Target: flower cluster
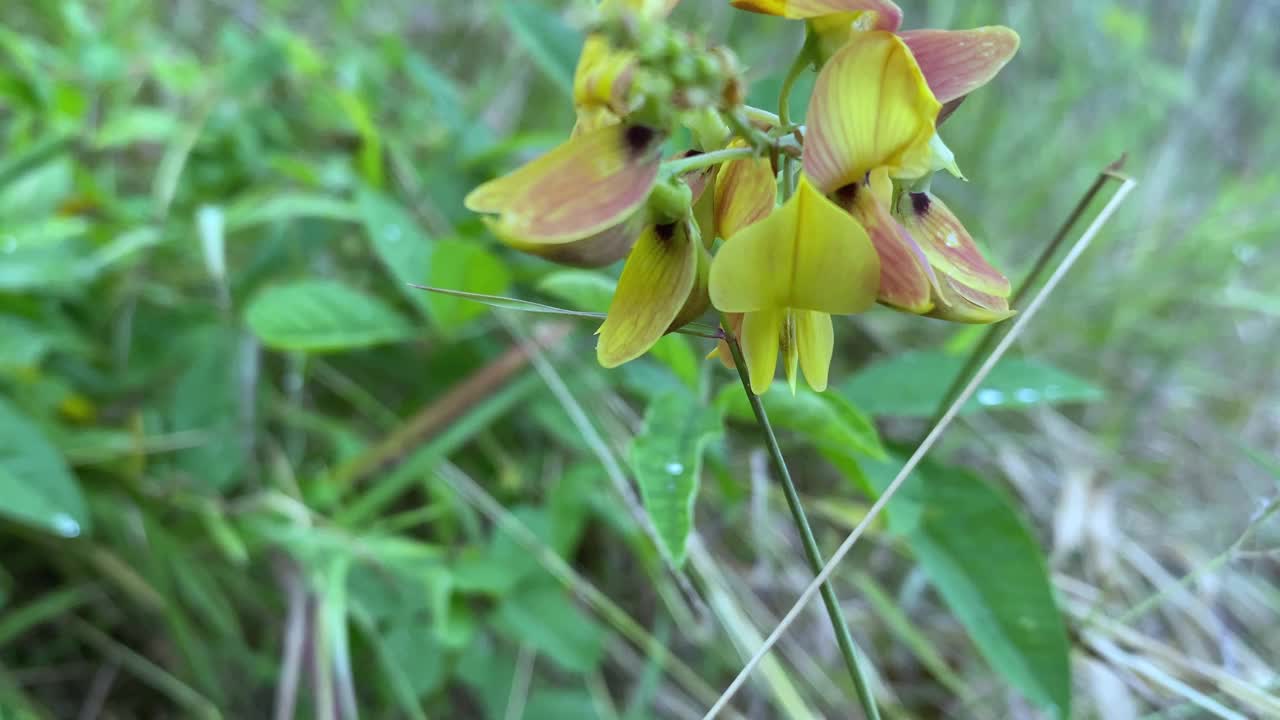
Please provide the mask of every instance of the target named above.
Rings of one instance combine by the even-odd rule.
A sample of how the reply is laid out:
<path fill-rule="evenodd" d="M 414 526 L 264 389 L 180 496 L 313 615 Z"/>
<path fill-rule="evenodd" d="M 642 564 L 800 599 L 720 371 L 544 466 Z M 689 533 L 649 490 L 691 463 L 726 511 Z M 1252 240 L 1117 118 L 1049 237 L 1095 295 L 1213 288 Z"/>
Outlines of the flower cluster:
<path fill-rule="evenodd" d="M 511 246 L 565 264 L 597 268 L 625 259 L 614 297 L 599 333 L 598 359 L 609 368 L 643 355 L 664 334 L 680 328 L 714 306 L 729 332 L 739 333 L 753 392 L 764 393 L 773 380 L 779 355 L 792 390 L 801 373 L 813 389 L 825 390 L 834 345 L 832 316 L 859 313 L 878 303 L 898 310 L 965 323 L 990 323 L 1009 317 L 1010 283 L 984 257 L 957 217 L 928 189 L 934 172 L 961 173 L 936 129 L 967 95 L 990 80 L 1018 50 L 1018 35 L 1004 26 L 962 30 L 901 30 L 902 12 L 891 0 L 731 0 L 736 8 L 807 22 L 808 36 L 795 70 L 818 69 L 804 124 L 742 104 L 740 71 L 732 53 L 671 29 L 663 22 L 678 0 L 606 0 L 580 58 L 573 89 L 578 121 L 570 140 L 514 172 L 480 186 L 467 197 L 467 207 L 482 214 L 495 235 Z M 696 148 L 664 157 L 664 146 L 681 124 L 690 130 Z"/>

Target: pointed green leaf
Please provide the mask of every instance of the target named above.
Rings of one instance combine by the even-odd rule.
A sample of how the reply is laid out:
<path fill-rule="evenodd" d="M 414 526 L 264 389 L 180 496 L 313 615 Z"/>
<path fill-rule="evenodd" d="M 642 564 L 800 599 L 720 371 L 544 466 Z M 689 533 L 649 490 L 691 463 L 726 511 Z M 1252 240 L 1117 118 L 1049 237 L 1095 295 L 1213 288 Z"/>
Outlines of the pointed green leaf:
<path fill-rule="evenodd" d="M 934 586 L 992 667 L 1028 698 L 1054 712 L 1060 718 L 1070 717 L 1070 658 L 1066 629 L 1056 602 L 1043 551 L 1008 497 L 1001 491 L 962 468 L 928 464 L 922 468 L 925 491 L 917 494 L 923 505 L 919 524 L 906 539 Z"/>
<path fill-rule="evenodd" d="M 37 426 L 4 400 L 0 398 L 0 499 L 0 516 L 66 537 L 75 537 L 89 530 L 89 517 L 85 501 L 77 481 L 62 457 Z"/>
<path fill-rule="evenodd" d="M 429 315 L 430 300 L 426 296 L 409 285 L 416 283 L 430 284 L 432 248 L 431 240 L 406 209 L 390 197 L 372 190 L 362 190 L 357 197 L 356 206 L 376 254 L 403 292 L 424 315 Z"/>
<path fill-rule="evenodd" d="M 646 509 L 655 527 L 663 551 L 676 567 L 680 567 L 686 558 L 686 541 L 692 529 L 694 505 L 698 489 L 703 450 L 707 442 L 721 434 L 723 429 L 720 414 L 713 409 L 701 406 L 693 392 L 671 391 L 658 396 L 649 405 L 642 430 L 633 442 L 629 461 L 637 480 Z"/>
<path fill-rule="evenodd" d="M 405 340 L 413 335 L 414 329 L 403 317 L 379 300 L 332 281 L 310 280 L 268 289 L 256 296 L 246 310 L 246 322 L 264 344 L 277 350 L 297 350 L 317 352 L 339 351 Z"/>

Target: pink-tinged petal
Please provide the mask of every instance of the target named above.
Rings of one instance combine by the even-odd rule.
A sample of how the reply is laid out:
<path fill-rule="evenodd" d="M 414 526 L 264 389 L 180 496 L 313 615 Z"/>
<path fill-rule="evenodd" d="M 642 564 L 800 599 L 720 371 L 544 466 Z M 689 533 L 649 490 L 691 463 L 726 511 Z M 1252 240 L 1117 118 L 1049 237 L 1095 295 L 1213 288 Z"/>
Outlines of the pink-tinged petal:
<path fill-rule="evenodd" d="M 698 278 L 698 254 L 703 250 L 689 234 L 689 227 L 685 222 L 647 228 L 636 243 L 624 266 L 604 323 L 599 330 L 597 353 L 600 364 L 605 367 L 614 367 L 638 357 L 648 351 L 668 330 L 684 308 Z"/>
<path fill-rule="evenodd" d="M 527 243 L 515 238 L 504 236 L 498 222 L 491 218 L 484 218 L 485 222 L 499 239 L 509 246 L 563 265 L 585 268 L 596 268 L 610 265 L 627 256 L 640 234 L 648 223 L 648 213 L 641 209 L 620 223 L 588 237 L 570 242 L 553 244 L 541 243 Z"/>
<path fill-rule="evenodd" d="M 740 230 L 768 216 L 775 206 L 777 197 L 777 184 L 775 174 L 769 158 L 745 158 L 724 163 L 720 168 L 716 178 L 715 201 L 716 228 L 721 237 L 730 238 Z"/>
<path fill-rule="evenodd" d="M 923 251 L 902 225 L 891 215 L 884 200 L 877 197 L 870 184 L 848 186 L 834 194 L 837 204 L 849 211 L 867 232 L 880 259 L 879 303 L 914 314 L 925 314 L 933 308 L 934 287 L 937 280 Z"/>
<path fill-rule="evenodd" d="M 808 125 L 803 156 L 804 171 L 825 194 L 860 181 L 871 170 L 885 166 L 893 178 L 919 178 L 935 170 L 934 123 L 941 106 L 930 91 L 912 55 L 900 38 L 886 31 L 861 32 L 830 59 L 818 74 L 808 108 Z"/>
<path fill-rule="evenodd" d="M 1019 47 L 1020 38 L 1014 30 L 1001 26 L 991 26 L 968 30 L 915 30 L 903 32 L 901 36 L 911 50 L 931 89 L 939 101 L 945 103 L 967 95 L 990 81 L 1012 58 Z"/>
<path fill-rule="evenodd" d="M 861 12 L 873 12 L 877 14 L 873 28 L 893 32 L 900 27 L 902 19 L 902 11 L 895 3 L 888 0 L 732 0 L 731 5 L 739 9 L 793 19 L 806 19 L 838 14 L 849 14 Z"/>
<path fill-rule="evenodd" d="M 988 262 L 964 226 L 941 200 L 930 193 L 919 192 L 906 194 L 900 201 L 899 215 L 905 228 L 919 244 L 938 275 L 952 278 L 958 283 L 981 293 L 1007 298 L 1011 291 L 1009 280 Z"/>
<path fill-rule="evenodd" d="M 1016 313 L 1009 308 L 1006 298 L 979 292 L 948 277 L 943 277 L 937 304 L 929 316 L 953 322 L 969 324 L 988 324 L 1005 320 Z"/>
<path fill-rule="evenodd" d="M 643 125 L 613 125 L 582 133 L 533 161 L 507 175 L 484 184 L 472 191 L 465 200 L 466 207 L 472 211 L 497 215 L 491 224 L 498 236 L 508 242 L 521 245 L 564 244 L 597 235 L 620 223 L 644 205 L 656 180 L 661 160 L 660 149 L 663 137 L 656 131 Z"/>

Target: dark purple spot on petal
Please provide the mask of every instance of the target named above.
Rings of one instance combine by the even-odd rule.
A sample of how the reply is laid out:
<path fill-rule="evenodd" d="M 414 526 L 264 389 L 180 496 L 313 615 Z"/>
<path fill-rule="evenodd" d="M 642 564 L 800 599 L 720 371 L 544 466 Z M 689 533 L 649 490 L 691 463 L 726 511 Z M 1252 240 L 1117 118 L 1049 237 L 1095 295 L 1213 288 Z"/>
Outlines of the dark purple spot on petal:
<path fill-rule="evenodd" d="M 928 213 L 931 205 L 929 194 L 921 192 L 912 192 L 910 195 L 913 210 L 917 216 L 922 216 Z"/>
<path fill-rule="evenodd" d="M 657 136 L 657 132 L 653 128 L 643 125 L 631 125 L 626 128 L 624 137 L 628 150 L 634 157 L 646 153 Z"/>
<path fill-rule="evenodd" d="M 859 183 L 851 183 L 837 189 L 833 194 L 835 200 L 838 205 L 847 209 L 852 207 L 858 194 L 859 187 Z"/>
<path fill-rule="evenodd" d="M 666 224 L 660 224 L 655 226 L 655 233 L 659 239 L 664 242 L 669 242 L 674 235 L 676 230 L 676 223 L 670 223 Z"/>

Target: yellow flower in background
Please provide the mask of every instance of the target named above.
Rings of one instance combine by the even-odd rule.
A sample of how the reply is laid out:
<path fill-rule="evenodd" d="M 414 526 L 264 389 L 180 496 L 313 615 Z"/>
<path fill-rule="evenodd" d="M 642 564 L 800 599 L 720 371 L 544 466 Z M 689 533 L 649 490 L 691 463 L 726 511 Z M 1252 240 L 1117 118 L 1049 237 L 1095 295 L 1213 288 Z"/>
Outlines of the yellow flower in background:
<path fill-rule="evenodd" d="M 582 133 L 620 122 L 634 109 L 631 94 L 637 63 L 636 53 L 629 49 L 618 49 L 611 46 L 607 38 L 597 32 L 587 36 L 575 70 L 573 89 L 573 99 L 578 118 L 574 133 Z M 626 11 L 643 20 L 659 20 L 666 17 L 680 0 L 605 0 L 599 8 L 604 13 Z"/>
<path fill-rule="evenodd" d="M 879 273 L 879 259 L 866 233 L 851 216 L 835 205 L 803 177 L 794 195 L 769 216 L 740 230 L 719 249 L 710 268 L 709 293 L 714 306 L 725 313 L 743 313 L 741 340 L 753 392 L 763 395 L 772 382 L 780 350 L 784 358 L 784 373 L 794 390 L 798 367 L 811 387 L 819 391 L 826 389 L 834 344 L 831 315 L 860 313 L 875 302 Z"/>

